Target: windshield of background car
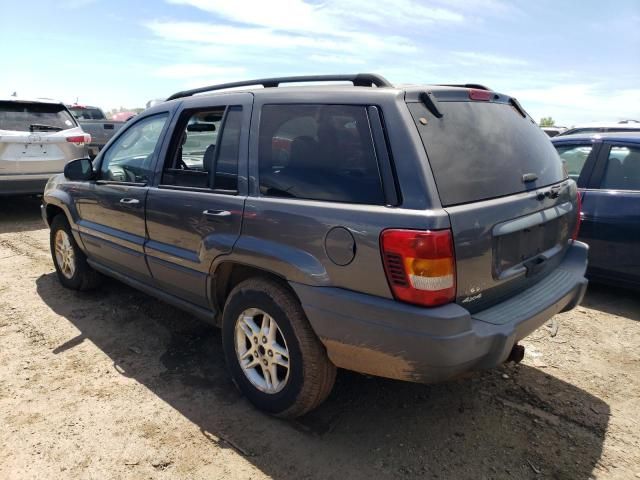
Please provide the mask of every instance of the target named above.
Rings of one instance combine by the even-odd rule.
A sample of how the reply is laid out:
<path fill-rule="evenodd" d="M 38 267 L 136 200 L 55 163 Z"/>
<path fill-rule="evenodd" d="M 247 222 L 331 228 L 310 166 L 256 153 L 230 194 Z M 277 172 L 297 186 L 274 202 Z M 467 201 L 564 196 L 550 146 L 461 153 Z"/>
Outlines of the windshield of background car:
<path fill-rule="evenodd" d="M 35 124 L 51 126 L 63 130 L 74 128 L 76 124 L 73 118 L 63 105 L 56 104 L 3 101 L 0 104 L 0 130 L 23 131 L 30 131 L 30 126 Z"/>
<path fill-rule="evenodd" d="M 444 117 L 436 119 L 421 102 L 408 104 L 423 142 L 437 186 L 442 205 L 449 206 L 509 195 L 556 183 L 566 178 L 559 157 L 547 136 L 529 117 L 525 118 L 511 105 L 502 103 L 465 101 L 442 102 L 437 105 Z M 528 184 L 522 182 L 525 174 L 537 175 L 537 180 Z"/>
<path fill-rule="evenodd" d="M 97 108 L 89 108 L 83 107 L 81 108 L 77 107 L 73 107 L 69 109 L 73 115 L 76 119 L 83 120 L 106 120 L 105 116 L 101 110 Z"/>

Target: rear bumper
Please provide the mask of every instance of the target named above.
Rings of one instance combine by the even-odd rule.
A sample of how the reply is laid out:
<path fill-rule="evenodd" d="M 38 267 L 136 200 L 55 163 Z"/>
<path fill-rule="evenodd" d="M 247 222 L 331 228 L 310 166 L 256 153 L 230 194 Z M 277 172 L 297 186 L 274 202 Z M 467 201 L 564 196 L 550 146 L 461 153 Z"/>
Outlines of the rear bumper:
<path fill-rule="evenodd" d="M 503 363 L 516 343 L 542 325 L 555 314 L 572 309 L 582 301 L 588 283 L 585 277 L 588 247 L 580 242 L 575 242 L 568 250 L 563 262 L 554 271 L 534 286 L 499 304 L 482 311 L 471 314 L 457 303 L 435 308 L 425 308 L 404 304 L 396 301 L 335 288 L 315 287 L 292 283 L 312 326 L 326 347 L 330 359 L 339 367 L 384 377 L 421 382 L 434 382 L 448 379 L 470 370 L 489 368 Z"/>
<path fill-rule="evenodd" d="M 46 174 L 33 174 L 11 175 L 0 175 L 0 195 L 40 194 L 42 194 L 45 186 L 51 176 L 55 175 L 55 173 L 48 173 Z"/>

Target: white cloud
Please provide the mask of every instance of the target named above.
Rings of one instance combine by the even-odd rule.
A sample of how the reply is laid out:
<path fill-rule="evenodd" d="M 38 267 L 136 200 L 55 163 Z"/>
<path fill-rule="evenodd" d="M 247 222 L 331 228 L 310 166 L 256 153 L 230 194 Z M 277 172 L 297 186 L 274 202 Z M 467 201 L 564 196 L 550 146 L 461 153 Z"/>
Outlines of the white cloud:
<path fill-rule="evenodd" d="M 517 97 L 535 118 L 551 115 L 559 122 L 569 124 L 593 120 L 614 120 L 639 117 L 640 92 L 631 81 L 616 77 L 618 87 L 629 86 L 625 89 L 603 88 L 611 79 L 590 77 L 590 83 L 584 83 L 572 63 L 559 68 L 553 62 L 543 63 L 537 60 L 541 55 L 516 44 L 509 50 L 523 54 L 504 53 L 508 49 L 486 48 L 492 41 L 484 41 L 485 36 L 492 37 L 496 18 L 527 18 L 520 7 L 498 0 L 390 0 L 384 3 L 359 0 L 237 0 L 165 0 L 170 3 L 200 9 L 199 21 L 185 21 L 178 17 L 149 20 L 143 24 L 154 34 L 153 45 L 165 51 L 168 62 L 179 55 L 181 64 L 159 67 L 155 73 L 180 89 L 242 78 L 275 75 L 324 73 L 340 70 L 376 71 L 397 82 L 432 83 L 481 83 Z M 454 42 L 447 40 L 453 33 L 465 42 Z"/>
<path fill-rule="evenodd" d="M 58 0 L 58 5 L 63 8 L 70 9 L 77 9 L 82 8 L 88 6 L 97 2 L 99 0 Z"/>
<path fill-rule="evenodd" d="M 520 58 L 516 58 L 497 55 L 489 53 L 473 52 L 469 52 L 453 52 L 453 55 L 457 58 L 457 62 L 463 65 L 473 66 L 476 65 L 512 66 L 523 66 L 529 63 Z"/>
<path fill-rule="evenodd" d="M 299 0 L 251 0 L 239 1 L 217 0 L 168 0 L 170 3 L 188 5 L 208 12 L 225 19 L 235 22 L 291 31 L 295 30 L 309 32 L 318 30 L 318 26 L 327 20 L 321 17 L 320 8 Z"/>
<path fill-rule="evenodd" d="M 410 0 L 388 0 L 382 4 L 378 2 L 357 0 L 335 0 L 325 3 L 327 13 L 336 18 L 343 18 L 361 21 L 384 26 L 397 25 L 405 27 L 409 25 L 429 26 L 435 22 L 448 23 L 463 23 L 466 17 L 458 11 L 436 6 L 431 2 L 418 2 Z"/>
<path fill-rule="evenodd" d="M 268 49 L 287 49 L 304 48 L 316 51 L 348 51 L 360 54 L 365 54 L 367 50 L 378 52 L 416 52 L 416 46 L 408 40 L 401 37 L 389 36 L 382 38 L 372 34 L 360 32 L 343 32 L 337 31 L 331 34 L 319 34 L 314 32 L 302 33 L 292 33 L 282 32 L 263 27 L 242 27 L 196 22 L 152 21 L 146 24 L 154 33 L 165 40 L 191 43 L 196 47 L 210 46 L 215 50 L 224 47 L 253 47 L 261 50 Z"/>
<path fill-rule="evenodd" d="M 171 3 L 188 5 L 208 12 L 220 18 L 242 24 L 251 25 L 292 32 L 336 33 L 356 30 L 359 23 L 369 23 L 388 26 L 392 23 L 402 26 L 409 24 L 425 25 L 435 22 L 463 22 L 464 16 L 460 13 L 435 4 L 408 0 L 389 0 L 383 4 L 377 2 L 358 0 L 327 0 L 321 3 L 309 3 L 302 0 L 250 0 L 240 1 L 216 0 L 167 0 Z"/>
<path fill-rule="evenodd" d="M 315 62 L 340 64 L 359 65 L 366 63 L 362 58 L 355 56 L 351 56 L 336 54 L 313 54 L 309 56 L 309 60 Z"/>
<path fill-rule="evenodd" d="M 509 92 L 515 96 L 536 120 L 544 116 L 552 116 L 558 124 L 569 126 L 579 123 L 595 121 L 616 121 L 624 119 L 640 119 L 640 89 L 636 88 L 612 90 L 603 88 L 599 84 L 566 84 L 550 85 L 543 88 L 517 89 Z"/>
<path fill-rule="evenodd" d="M 213 76 L 226 77 L 243 76 L 246 72 L 246 68 L 242 67 L 220 67 L 212 65 L 197 63 L 190 63 L 186 64 L 182 63 L 163 66 L 155 70 L 155 75 L 166 78 L 205 77 Z"/>
<path fill-rule="evenodd" d="M 472 18 L 477 18 L 481 16 L 497 16 L 499 17 L 509 15 L 509 16 L 518 15 L 522 13 L 520 9 L 513 4 L 516 2 L 507 2 L 499 0 L 435 0 L 439 3 L 453 10 L 461 10 L 467 14 L 471 14 Z"/>

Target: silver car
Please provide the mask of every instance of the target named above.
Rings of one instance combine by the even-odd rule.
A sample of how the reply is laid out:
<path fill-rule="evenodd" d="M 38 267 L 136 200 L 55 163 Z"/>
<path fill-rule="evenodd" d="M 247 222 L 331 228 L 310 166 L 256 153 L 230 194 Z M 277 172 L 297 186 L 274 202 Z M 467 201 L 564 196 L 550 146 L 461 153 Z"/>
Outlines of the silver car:
<path fill-rule="evenodd" d="M 45 185 L 50 177 L 63 171 L 65 164 L 71 160 L 88 156 L 87 146 L 92 138 L 83 131 L 64 104 L 45 99 L 27 100 L 13 99 L 0 99 L 0 195 L 31 194 L 42 193 Z"/>

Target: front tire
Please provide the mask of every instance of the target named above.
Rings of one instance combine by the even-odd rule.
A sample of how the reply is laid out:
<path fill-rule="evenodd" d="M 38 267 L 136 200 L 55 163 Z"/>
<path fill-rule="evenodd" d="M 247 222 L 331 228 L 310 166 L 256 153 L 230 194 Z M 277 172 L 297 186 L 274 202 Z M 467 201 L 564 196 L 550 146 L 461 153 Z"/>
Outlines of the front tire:
<path fill-rule="evenodd" d="M 327 356 L 325 349 L 311 328 L 298 300 L 285 286 L 273 280 L 264 278 L 252 278 L 237 285 L 228 297 L 223 313 L 222 334 L 225 356 L 234 381 L 240 390 L 257 408 L 282 418 L 295 418 L 319 406 L 330 393 L 335 381 L 336 369 Z"/>
<path fill-rule="evenodd" d="M 100 274 L 91 268 L 88 263 L 85 255 L 78 246 L 72 234 L 68 221 L 64 215 L 60 214 L 55 217 L 51 223 L 50 234 L 50 247 L 53 261 L 59 281 L 66 288 L 77 290 L 89 290 L 97 287 L 101 282 L 101 278 Z"/>

